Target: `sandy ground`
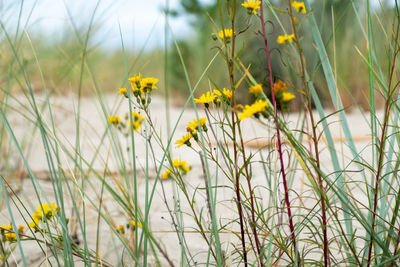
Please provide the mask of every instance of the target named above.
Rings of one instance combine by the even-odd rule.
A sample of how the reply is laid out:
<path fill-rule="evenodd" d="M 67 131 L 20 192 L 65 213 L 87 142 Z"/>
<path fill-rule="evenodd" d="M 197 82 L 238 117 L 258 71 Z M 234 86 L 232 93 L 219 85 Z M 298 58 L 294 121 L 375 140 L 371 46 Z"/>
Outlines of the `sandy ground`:
<path fill-rule="evenodd" d="M 83 159 L 93 163 L 92 167 L 102 175 L 106 165 L 113 177 L 117 177 L 121 165 L 113 151 L 108 138 L 103 139 L 107 125 L 107 116 L 104 111 L 123 116 L 128 109 L 127 101 L 117 95 L 104 95 L 102 105 L 98 98 L 82 98 L 80 109 L 80 152 Z M 29 166 L 38 178 L 39 187 L 43 191 L 40 195 L 46 195 L 49 201 L 54 201 L 54 194 L 48 171 L 48 165 L 40 134 L 34 122 L 34 116 L 30 110 L 25 108 L 29 103 L 23 95 L 9 100 L 8 120 L 17 139 L 23 148 L 23 152 Z M 73 153 L 76 141 L 76 112 L 78 103 L 73 95 L 51 98 L 57 137 L 65 147 L 60 153 L 62 167 L 67 171 L 74 169 L 73 161 L 66 151 Z M 161 185 L 157 183 L 155 196 L 151 209 L 150 225 L 156 236 L 163 244 L 174 263 L 180 263 L 180 254 L 177 236 L 171 224 L 171 220 L 162 197 Z M 88 245 L 93 249 L 96 245 L 96 227 L 98 215 L 90 200 L 97 204 L 101 185 L 99 179 L 92 175 L 85 179 L 86 188 L 84 193 L 73 189 L 73 196 L 83 196 L 87 205 L 86 217 Z M 10 163 L 25 172 L 14 177 L 7 177 L 19 191 L 18 196 L 33 211 L 37 204 L 37 200 L 32 181 L 26 173 L 27 168 L 23 165 L 14 144 L 9 143 L 9 152 L 13 159 Z M 355 112 L 347 115 L 352 134 L 355 138 L 357 147 L 365 161 L 370 159 L 368 115 Z M 265 127 L 251 120 L 243 122 L 243 136 L 248 148 L 248 153 L 255 151 L 274 135 L 273 129 Z M 183 147 L 179 149 L 173 148 L 174 156 L 187 160 L 193 169 L 186 178 L 192 188 L 203 187 L 204 183 L 199 155 L 188 148 Z M 127 254 L 109 232 L 109 227 L 103 220 L 100 225 L 101 238 L 100 253 L 106 260 L 116 265 L 121 254 Z M 191 231 L 195 225 L 192 217 L 186 216 L 184 220 L 188 245 L 192 254 L 200 262 L 205 258 L 207 246 L 199 234 Z M 218 192 L 217 199 L 219 203 L 217 212 L 223 220 L 230 220 L 235 214 L 234 194 L 230 188 L 221 188 Z M 153 123 L 159 128 L 165 140 L 167 133 L 164 99 L 154 97 L 151 106 Z M 343 153 L 345 163 L 351 159 L 351 154 L 342 136 L 338 115 L 328 117 L 331 130 L 336 141 L 336 149 Z M 106 193 L 103 204 L 112 215 L 112 219 L 115 224 L 122 224 L 128 222 L 120 208 L 116 207 L 111 195 Z M 23 243 L 24 254 L 30 266 L 38 266 L 42 259 L 36 244 Z M 139 135 L 135 142 L 138 164 L 142 166 L 146 165 L 146 141 Z M 196 116 L 192 109 L 188 109 L 183 114 L 177 128 L 174 141 L 185 132 L 185 124 Z M 252 185 L 266 185 L 266 179 L 261 164 L 254 164 Z M 333 170 L 331 161 L 323 139 L 320 143 L 323 168 L 328 172 Z M 308 181 L 302 176 L 296 178 L 293 185 L 294 191 L 306 193 Z M 172 181 L 163 181 L 170 206 L 173 207 L 173 198 L 176 188 Z M 198 210 L 205 207 L 206 199 L 205 190 L 199 190 L 196 200 Z M 299 116 L 291 113 L 287 118 L 289 128 L 298 129 Z M 9 223 L 10 214 L 3 202 L 0 218 L 0 223 Z M 170 113 L 172 126 L 177 121 L 182 109 L 173 106 Z M 139 199 L 145 199 L 145 181 L 141 172 L 139 183 Z M 221 238 L 225 244 L 234 243 L 238 241 L 234 234 L 221 234 Z M 45 106 L 40 113 L 50 129 L 49 111 Z M 11 204 L 16 223 L 24 223 L 17 211 L 16 206 Z M 72 211 L 70 198 L 72 194 L 66 193 L 66 214 Z M 154 143 L 156 158 L 160 159 L 164 152 Z M 70 185 L 81 182 L 82 178 L 71 175 Z M 220 173 L 219 185 L 232 185 L 228 180 L 222 178 Z M 17 249 L 10 261 L 19 261 L 20 255 Z M 181 210 L 188 210 L 188 204 L 182 199 Z M 37 103 L 43 103 L 44 96 L 40 94 L 37 98 Z M 261 186 L 258 190 L 261 195 L 269 193 Z M 216 168 L 211 163 L 210 170 L 214 178 Z M 270 155 L 271 149 L 263 149 L 264 156 Z M 232 252 L 232 245 L 226 245 L 225 251 Z M 155 176 L 152 164 L 150 170 L 150 178 Z M 124 136 L 120 135 L 121 144 L 125 144 Z M 150 189 L 155 182 L 154 178 L 150 179 Z M 294 170 L 289 170 L 290 175 L 294 175 Z M 366 196 L 361 194 L 360 201 Z M 200 116 L 204 116 L 204 112 L 200 111 Z M 84 161 L 82 168 L 86 169 Z M 332 111 L 326 111 L 327 115 Z M 143 201 L 140 205 L 145 206 Z"/>

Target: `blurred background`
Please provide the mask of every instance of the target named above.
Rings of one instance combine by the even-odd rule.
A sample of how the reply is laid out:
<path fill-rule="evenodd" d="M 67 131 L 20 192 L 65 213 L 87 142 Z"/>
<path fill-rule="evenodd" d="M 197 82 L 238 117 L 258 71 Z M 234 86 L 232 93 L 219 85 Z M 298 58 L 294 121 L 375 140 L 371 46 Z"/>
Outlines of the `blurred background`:
<path fill-rule="evenodd" d="M 168 91 L 174 105 L 181 105 L 190 94 L 174 40 L 180 47 L 192 84 L 196 82 L 217 51 L 218 43 L 211 36 L 220 30 L 221 24 L 217 0 L 153 0 L 149 1 L 129 0 L 76 1 L 48 0 L 0 0 L 0 69 L 0 95 L 4 89 L 22 93 L 26 87 L 19 77 L 26 74 L 37 92 L 43 89 L 40 71 L 35 61 L 34 50 L 37 55 L 47 87 L 55 94 L 81 93 L 85 95 L 108 92 L 117 92 L 119 88 L 126 86 L 126 75 L 132 76 L 140 71 L 145 76 L 159 77 L 159 94 L 164 95 Z M 356 101 L 362 109 L 368 110 L 368 78 L 367 69 L 358 51 L 365 55 L 366 49 L 365 33 L 360 30 L 360 23 L 366 25 L 366 0 L 319 0 L 310 2 L 315 13 L 336 75 L 338 89 L 342 95 L 344 106 L 349 108 Z M 248 15 L 246 9 L 238 7 L 237 28 L 246 31 L 238 37 L 237 49 L 245 66 L 250 66 L 250 71 L 258 82 L 262 83 L 268 94 L 268 75 L 258 17 Z M 276 44 L 276 37 L 283 33 L 278 21 L 265 7 L 265 20 L 272 53 L 273 76 L 275 80 L 281 79 L 293 85 L 292 91 L 298 94 L 298 79 L 295 59 L 284 46 Z M 384 70 L 387 63 L 388 47 L 384 46 L 392 36 L 384 26 L 392 23 L 386 20 L 392 16 L 394 0 L 373 0 L 370 5 L 373 11 L 372 26 L 377 57 Z M 308 70 L 326 107 L 330 106 L 327 90 L 310 32 L 303 15 L 299 15 L 300 32 Z M 229 87 L 227 70 L 222 57 L 218 57 L 202 81 L 197 94 L 216 87 Z M 285 29 L 290 32 L 289 17 L 283 11 L 287 10 L 287 0 L 271 0 L 277 9 L 279 19 Z M 248 84 L 243 82 L 238 91 L 244 104 L 250 100 L 247 92 Z M 292 111 L 301 107 L 301 96 L 292 102 Z M 18 53 L 23 60 L 22 65 L 15 64 L 13 53 Z M 377 92 L 377 106 L 381 102 Z M 227 1 L 220 0 L 224 8 Z M 239 6 L 243 1 L 236 0 Z M 15 79 L 8 78 L 15 75 Z"/>

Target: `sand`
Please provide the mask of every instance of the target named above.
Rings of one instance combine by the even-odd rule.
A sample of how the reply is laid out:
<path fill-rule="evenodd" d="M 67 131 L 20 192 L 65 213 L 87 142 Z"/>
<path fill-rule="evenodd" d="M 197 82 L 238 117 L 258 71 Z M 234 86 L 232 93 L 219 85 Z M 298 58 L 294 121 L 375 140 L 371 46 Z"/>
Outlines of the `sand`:
<path fill-rule="evenodd" d="M 98 217 L 97 211 L 102 183 L 95 173 L 103 177 L 104 173 L 108 183 L 118 192 L 118 188 L 113 179 L 119 180 L 121 173 L 121 163 L 107 133 L 107 114 L 118 114 L 122 117 L 129 109 L 126 100 L 117 95 L 104 95 L 100 97 L 85 97 L 80 100 L 80 123 L 79 138 L 82 169 L 86 171 L 87 176 L 74 172 L 74 160 L 70 157 L 75 154 L 76 134 L 76 112 L 79 100 L 73 95 L 51 97 L 51 105 L 56 129 L 55 134 L 51 129 L 49 110 L 44 104 L 45 96 L 38 94 L 36 98 L 37 103 L 44 106 L 40 113 L 48 128 L 50 138 L 57 138 L 64 147 L 59 146 L 61 167 L 68 175 L 68 183 L 72 189 L 72 193 L 68 193 L 67 184 L 63 182 L 65 193 L 65 209 L 68 216 L 72 215 L 71 195 L 80 203 L 84 202 L 86 206 L 87 244 L 92 249 L 96 248 L 96 229 Z M 41 196 L 46 196 L 48 201 L 55 200 L 47 159 L 40 133 L 35 123 L 35 117 L 30 108 L 25 108 L 30 104 L 22 94 L 9 99 L 8 121 L 22 149 L 27 166 L 23 162 L 14 143 L 10 142 L 7 146 L 11 158 L 10 163 L 15 172 L 10 172 L 6 178 L 18 192 L 17 196 L 26 206 L 31 213 L 38 203 L 32 182 L 37 182 Z M 182 261 L 178 240 L 163 198 L 160 182 L 156 181 L 153 162 L 149 162 L 149 189 L 156 183 L 155 196 L 152 203 L 149 222 L 156 238 L 160 240 L 172 261 L 177 264 Z M 276 157 L 269 140 L 275 135 L 274 128 L 247 119 L 242 126 L 247 153 L 255 152 L 261 149 L 264 156 Z M 372 159 L 371 150 L 368 145 L 370 141 L 368 123 L 369 115 L 355 111 L 347 116 L 352 135 L 356 141 L 356 147 L 366 161 Z M 113 265 L 117 265 L 120 258 L 130 260 L 128 255 L 103 218 L 100 222 L 100 256 Z M 174 144 L 172 148 L 174 156 L 186 160 L 193 170 L 184 178 L 192 192 L 198 187 L 204 187 L 200 155 L 186 147 L 176 149 Z M 185 235 L 190 252 L 199 264 L 205 261 L 208 247 L 200 234 L 193 230 L 196 226 L 192 217 L 184 214 Z M 229 221 L 236 216 L 234 193 L 231 188 L 220 188 L 217 195 L 218 204 L 217 212 L 222 221 Z M 336 143 L 335 149 L 343 153 L 345 164 L 351 161 L 352 156 L 342 134 L 338 116 L 334 115 L 327 119 Z M 166 118 L 164 100 L 156 95 L 151 104 L 152 121 L 162 134 L 165 143 L 167 136 Z M 265 177 L 262 164 L 256 162 L 251 170 L 253 174 L 252 184 L 265 199 L 259 201 L 271 206 L 269 193 L 266 189 L 269 180 Z M 103 208 L 108 210 L 112 221 L 115 225 L 127 223 L 129 218 L 106 190 L 103 201 Z M 29 241 L 21 243 L 28 266 L 37 266 L 42 262 L 43 256 L 35 242 Z M 172 180 L 162 181 L 170 208 L 174 206 L 173 197 L 181 197 L 181 210 L 189 212 L 189 207 L 182 194 L 176 194 L 177 189 Z M 146 139 L 142 136 L 136 135 L 135 146 L 138 166 L 146 166 Z M 185 131 L 185 124 L 196 116 L 194 110 L 189 108 L 183 114 L 177 127 L 173 140 L 179 138 Z M 308 196 L 309 182 L 302 173 L 296 178 L 291 186 L 299 195 Z M 239 241 L 234 233 L 221 233 L 221 238 L 224 244 L 224 251 L 229 255 L 234 249 L 233 244 L 240 245 Z M 146 194 L 146 182 L 143 169 L 137 172 L 139 199 L 144 200 L 138 204 L 143 207 Z M 332 164 L 323 138 L 320 143 L 323 168 L 327 173 L 332 172 Z M 208 212 L 205 190 L 199 190 L 195 198 L 197 211 Z M 10 196 L 17 204 L 11 203 L 11 211 L 16 223 L 25 224 L 17 209 L 18 198 Z M 299 114 L 292 113 L 287 116 L 288 128 L 298 130 Z M 0 224 L 7 224 L 11 217 L 6 205 L 2 202 L 0 217 Z M 170 114 L 172 127 L 181 115 L 182 107 L 171 107 Z M 8 261 L 13 265 L 22 260 L 18 247 Z M 164 151 L 152 140 L 156 160 L 161 160 Z M 231 182 L 218 171 L 218 184 L 232 187 Z M 280 182 L 272 186 L 281 188 L 274 201 L 282 201 L 283 196 Z M 122 135 L 118 135 L 120 144 L 124 147 L 130 142 Z M 215 183 L 216 171 L 215 164 L 210 163 L 210 171 Z M 80 192 L 77 188 L 82 182 L 85 184 L 85 190 Z M 361 176 L 355 172 L 353 176 L 355 180 L 362 181 Z M 122 154 L 126 161 L 130 154 L 123 149 Z M 27 165 L 33 171 L 35 178 L 30 177 Z M 358 194 L 361 201 L 366 198 L 365 194 Z M 150 257 L 149 267 L 154 264 L 154 258 Z M 289 170 L 289 175 L 296 175 L 296 170 Z M 199 110 L 199 116 L 204 116 L 204 110 Z M 82 241 L 82 234 L 78 230 L 78 238 Z M 91 162 L 92 169 L 89 171 L 87 162 Z M 231 226 L 230 230 L 237 230 L 237 226 Z M 168 263 L 160 256 L 163 265 Z M 280 214 L 280 219 L 285 220 L 284 214 Z M 348 169 L 356 169 L 353 163 Z M 326 109 L 326 115 L 333 112 Z M 200 151 L 198 146 L 194 145 L 195 150 Z M 131 171 L 127 177 L 134 177 Z"/>

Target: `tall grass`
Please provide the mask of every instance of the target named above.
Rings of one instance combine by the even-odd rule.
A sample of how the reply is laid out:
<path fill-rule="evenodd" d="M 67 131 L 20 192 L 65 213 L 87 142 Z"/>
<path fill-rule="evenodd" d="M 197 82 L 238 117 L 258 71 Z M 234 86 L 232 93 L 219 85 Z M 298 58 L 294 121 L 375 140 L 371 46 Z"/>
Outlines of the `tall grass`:
<path fill-rule="evenodd" d="M 327 14 L 318 14 L 317 3 L 305 0 L 303 10 L 299 2 L 289 0 L 278 3 L 266 0 L 255 10 L 245 8 L 242 1 L 219 1 L 216 6 L 219 10 L 209 18 L 213 34 L 213 53 L 206 65 L 198 63 L 193 72 L 181 44 L 168 24 L 168 0 L 166 11 L 164 52 L 156 54 L 158 68 L 153 70 L 142 62 L 145 53 L 134 54 L 125 47 L 125 37 L 120 30 L 121 49 L 118 53 L 118 69 L 110 65 L 100 68 L 97 62 L 108 62 L 106 58 L 95 56 L 99 51 L 90 46 L 97 6 L 91 13 L 89 24 L 82 33 L 71 19 L 73 39 L 71 53 L 58 46 L 63 58 L 60 69 L 47 67 L 54 51 L 47 51 L 19 24 L 11 29 L 0 19 L 3 40 L 0 47 L 9 54 L 3 56 L 1 83 L 0 130 L 1 149 L 0 176 L 1 194 L 0 260 L 1 266 L 24 265 L 147 266 L 195 266 L 199 265 L 234 266 L 306 265 L 329 266 L 397 266 L 399 262 L 399 227 L 400 191 L 397 172 L 400 164 L 398 152 L 398 96 L 399 8 L 396 0 L 393 7 L 372 8 L 369 0 L 364 4 L 352 0 L 341 14 L 331 13 L 331 36 L 322 36 L 321 31 L 327 27 L 316 20 Z M 367 131 L 361 139 L 354 135 L 353 115 L 348 115 L 342 88 L 351 87 L 341 76 L 343 50 L 337 38 L 344 14 L 351 14 L 363 39 L 352 44 L 351 55 L 347 59 L 362 62 L 358 79 L 368 86 L 369 114 L 362 114 Z M 170 107 L 171 63 L 179 64 L 188 97 L 180 109 Z M 263 62 L 264 68 L 254 70 L 246 55 L 254 44 L 245 38 L 260 29 L 258 61 Z M 59 87 L 67 83 L 74 93 L 61 97 Z M 289 113 L 292 99 L 295 95 L 300 105 L 296 113 Z M 115 72 L 118 81 L 106 86 L 102 82 Z M 42 159 L 40 172 L 29 154 Z M 277 61 L 283 62 L 284 71 L 275 71 Z M 65 106 L 66 117 L 60 119 L 62 110 L 57 102 Z M 327 87 L 327 94 L 323 96 L 317 87 Z M 112 94 L 105 93 L 104 87 L 115 87 Z M 376 102 L 379 97 L 383 99 L 383 112 Z M 352 105 L 362 111 L 362 104 L 353 101 Z M 157 91 L 163 91 L 165 99 L 157 98 Z M 90 99 L 84 94 L 88 87 L 92 92 Z M 214 74 L 222 74 L 225 78 L 213 79 Z M 243 107 L 247 97 L 253 103 Z M 273 33 L 268 31 L 268 24 L 273 24 Z M 329 100 L 330 111 L 323 106 Z M 26 65 L 27 54 L 32 60 Z M 351 90 L 347 94 L 357 99 Z M 262 80 L 257 76 L 264 71 Z M 198 90 L 209 91 L 202 95 Z"/>

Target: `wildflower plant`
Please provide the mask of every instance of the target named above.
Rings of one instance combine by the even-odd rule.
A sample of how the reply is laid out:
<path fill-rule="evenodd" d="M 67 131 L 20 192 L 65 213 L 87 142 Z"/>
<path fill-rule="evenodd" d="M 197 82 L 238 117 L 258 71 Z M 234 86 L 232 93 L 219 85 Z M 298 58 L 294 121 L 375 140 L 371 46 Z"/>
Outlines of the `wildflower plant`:
<path fill-rule="evenodd" d="M 371 106 L 370 118 L 366 118 L 371 131 L 366 146 L 357 146 L 350 130 L 335 75 L 309 1 L 281 1 L 285 8 L 274 6 L 275 1 L 241 1 L 218 1 L 218 15 L 210 18 L 213 28 L 213 49 L 216 53 L 194 85 L 177 41 L 173 40 L 185 75 L 190 96 L 178 116 L 172 117 L 166 107 L 165 119 L 154 113 L 157 92 L 165 92 L 167 83 L 144 67 L 137 72 L 129 73 L 138 67 L 125 55 L 125 78 L 123 83 L 115 85 L 114 96 L 118 103 L 110 110 L 101 93 L 97 90 L 104 130 L 92 129 L 90 141 L 100 132 L 99 143 L 92 158 L 86 155 L 80 133 L 80 97 L 76 117 L 76 141 L 66 144 L 58 133 L 47 90 L 43 80 L 50 122 L 37 105 L 35 95 L 27 75 L 22 71 L 27 88 L 31 119 L 41 136 L 48 165 L 52 194 L 47 195 L 40 181 L 30 167 L 9 122 L 8 116 L 1 105 L 0 118 L 23 162 L 38 201 L 31 209 L 21 198 L 0 172 L 0 184 L 9 217 L 0 227 L 0 264 L 5 266 L 12 257 L 25 266 L 29 265 L 24 253 L 24 243 L 34 242 L 47 265 L 73 265 L 77 260 L 86 266 L 199 266 L 398 266 L 400 247 L 399 228 L 400 192 L 398 180 L 399 158 L 397 151 L 399 136 L 398 64 L 400 23 L 399 16 L 394 16 L 388 32 L 388 73 L 380 67 L 374 43 L 369 0 L 365 19 L 359 18 L 361 31 L 365 33 L 367 49 L 358 51 L 367 68 Z M 256 33 L 261 49 L 258 58 L 265 66 L 264 75 L 255 77 L 252 62 L 242 61 L 243 52 L 249 51 L 245 34 Z M 334 111 L 326 115 L 314 83 L 314 74 L 323 71 Z M 215 82 L 209 72 L 216 59 L 222 60 L 226 79 L 223 83 Z M 384 109 L 381 120 L 374 105 L 376 86 L 384 97 Z M 271 61 L 277 56 L 285 69 L 285 74 L 279 75 Z M 80 71 L 91 70 L 85 47 Z M 306 60 L 305 46 L 315 49 L 316 61 Z M 332 134 L 333 127 L 340 128 L 342 144 L 336 144 Z M 24 71 L 20 56 L 13 49 L 16 64 Z M 200 88 L 201 80 L 207 80 L 209 86 Z M 266 31 L 268 20 L 273 24 L 271 32 Z M 301 107 L 293 114 L 292 102 Z M 305 33 L 312 35 L 312 41 L 306 38 Z M 363 19 L 369 26 L 364 30 Z M 337 117 L 337 123 L 328 120 Z M 359 15 L 354 3 L 354 13 Z M 20 216 L 15 216 L 14 206 Z M 160 199 L 162 206 L 155 206 Z M 396 4 L 396 15 L 400 13 Z M 14 49 L 13 41 L 8 39 Z"/>

